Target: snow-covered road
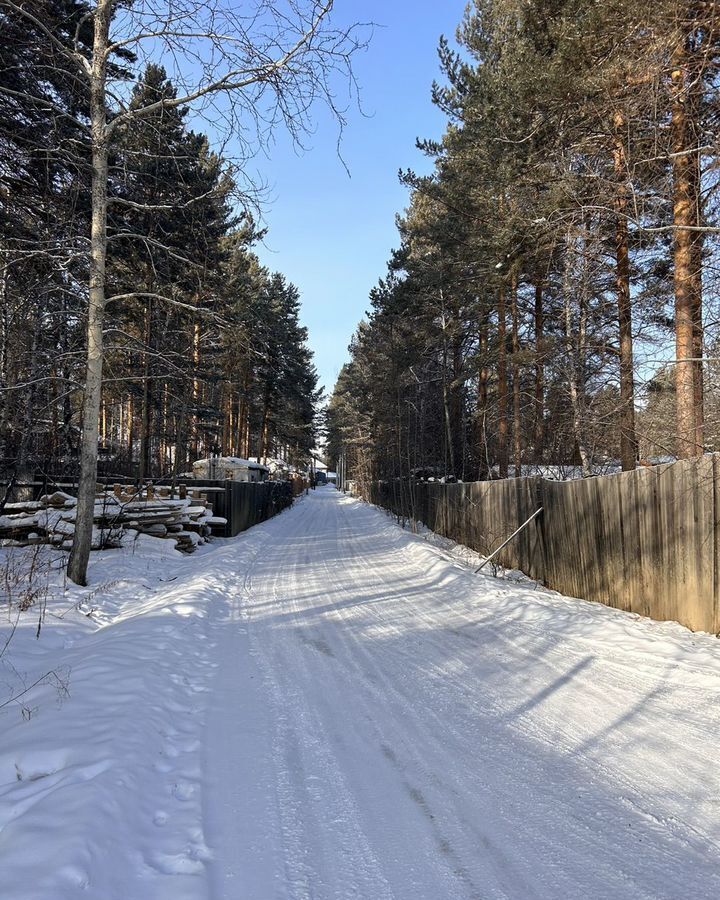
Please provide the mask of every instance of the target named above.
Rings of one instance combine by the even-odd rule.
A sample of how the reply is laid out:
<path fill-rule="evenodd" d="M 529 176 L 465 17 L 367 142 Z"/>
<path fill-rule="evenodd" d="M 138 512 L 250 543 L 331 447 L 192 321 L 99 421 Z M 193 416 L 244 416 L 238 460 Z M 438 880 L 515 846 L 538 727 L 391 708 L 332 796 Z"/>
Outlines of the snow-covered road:
<path fill-rule="evenodd" d="M 532 585 L 477 575 L 451 552 L 398 528 L 384 513 L 328 488 L 320 489 L 271 522 L 177 566 L 177 580 L 129 615 L 119 603 L 114 620 L 73 645 L 71 700 L 34 721 L 13 726 L 16 748 L 0 759 L 23 766 L 23 733 L 41 742 L 61 730 L 67 770 L 84 735 L 74 703 L 92 719 L 92 681 L 123 665 L 123 648 L 132 647 L 134 685 L 123 684 L 101 724 L 111 749 L 95 772 L 91 751 L 73 779 L 71 828 L 81 831 L 56 854 L 24 845 L 41 825 L 52 846 L 52 826 L 63 824 L 63 804 L 47 790 L 27 814 L 7 815 L 29 779 L 0 790 L 0 856 L 9 867 L 12 900 L 206 898 L 234 900 L 444 900 L 450 898 L 689 900 L 720 897 L 720 651 L 716 639 L 549 593 Z M 102 660 L 87 659 L 102 638 Z"/>
<path fill-rule="evenodd" d="M 717 760 L 719 669 L 707 684 L 694 668 L 690 634 L 668 647 L 658 640 L 660 629 L 617 614 L 477 578 L 422 541 L 402 533 L 381 513 L 325 488 L 268 530 L 268 539 L 250 565 L 235 606 L 238 626 L 224 629 L 223 661 L 207 740 L 209 770 L 216 774 L 207 795 L 208 841 L 215 847 L 214 886 L 219 897 L 506 898 L 720 897 L 720 798 Z"/>

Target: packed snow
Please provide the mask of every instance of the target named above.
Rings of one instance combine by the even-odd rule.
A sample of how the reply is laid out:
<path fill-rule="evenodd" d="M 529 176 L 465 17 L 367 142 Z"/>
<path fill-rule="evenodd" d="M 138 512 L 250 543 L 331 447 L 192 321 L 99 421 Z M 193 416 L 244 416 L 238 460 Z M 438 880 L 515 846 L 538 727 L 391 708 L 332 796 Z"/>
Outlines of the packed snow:
<path fill-rule="evenodd" d="M 720 715 L 720 646 L 715 638 L 554 594 L 526 580 L 473 574 L 474 560 L 439 542 L 401 529 L 383 512 L 326 487 L 311 493 L 292 509 L 234 539 L 217 540 L 187 558 L 166 543 L 143 535 L 130 547 L 92 554 L 90 586 L 82 589 L 63 583 L 60 551 L 49 547 L 3 549 L 15 609 L 24 595 L 23 566 L 45 573 L 49 596 L 40 591 L 27 611 L 7 614 L 0 639 L 0 677 L 0 895 L 15 900 L 206 900 L 345 900 L 443 900 L 449 898 L 695 899 L 720 897 L 720 768 L 716 763 Z"/>

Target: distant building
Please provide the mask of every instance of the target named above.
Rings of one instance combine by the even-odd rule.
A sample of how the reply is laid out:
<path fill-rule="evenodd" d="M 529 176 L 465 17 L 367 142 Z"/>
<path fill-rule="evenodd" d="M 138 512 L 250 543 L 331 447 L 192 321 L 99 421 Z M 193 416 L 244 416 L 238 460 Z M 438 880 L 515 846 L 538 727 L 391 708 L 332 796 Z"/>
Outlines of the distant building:
<path fill-rule="evenodd" d="M 310 470 L 315 479 L 315 484 L 326 484 L 328 480 L 328 466 L 316 450 L 311 453 L 311 465 Z"/>
<path fill-rule="evenodd" d="M 262 482 L 268 479 L 269 471 L 268 467 L 253 461 L 235 457 L 211 457 L 211 458 L 199 460 L 192 465 L 193 477 L 200 480 L 226 480 L 242 482 Z"/>

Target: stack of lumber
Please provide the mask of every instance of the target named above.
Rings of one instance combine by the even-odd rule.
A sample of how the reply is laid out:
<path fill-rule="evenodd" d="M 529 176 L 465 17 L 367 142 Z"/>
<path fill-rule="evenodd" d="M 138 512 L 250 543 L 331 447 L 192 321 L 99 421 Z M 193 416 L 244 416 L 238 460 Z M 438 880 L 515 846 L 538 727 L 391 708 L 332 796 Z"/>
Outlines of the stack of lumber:
<path fill-rule="evenodd" d="M 92 546 L 96 549 L 121 546 L 126 540 L 129 532 L 144 534 L 159 538 L 174 540 L 177 549 L 187 553 L 194 551 L 210 533 L 211 526 L 223 524 L 224 520 L 213 515 L 212 507 L 199 491 L 193 494 L 182 489 L 180 497 L 171 496 L 169 489 L 157 491 L 150 486 L 139 489 L 116 485 L 111 492 L 99 486 L 96 496 Z M 42 496 L 38 501 L 23 501 L 6 504 L 0 519 L 0 546 L 13 546 L 42 543 L 55 545 L 63 549 L 70 549 L 75 527 L 77 499 L 61 491 Z"/>

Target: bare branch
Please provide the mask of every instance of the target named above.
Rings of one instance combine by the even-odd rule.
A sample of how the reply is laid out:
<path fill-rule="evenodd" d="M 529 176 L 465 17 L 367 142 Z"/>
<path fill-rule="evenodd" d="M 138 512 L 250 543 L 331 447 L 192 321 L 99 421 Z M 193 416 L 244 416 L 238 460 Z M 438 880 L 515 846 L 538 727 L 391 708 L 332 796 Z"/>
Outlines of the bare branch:
<path fill-rule="evenodd" d="M 139 109 L 128 110 L 113 119 L 106 127 L 108 135 L 127 122 L 150 115 L 161 108 L 175 108 L 188 105 L 194 101 L 210 94 L 242 90 L 255 84 L 270 82 L 278 73 L 287 68 L 290 64 L 310 42 L 333 7 L 334 0 L 327 0 L 316 15 L 310 27 L 282 57 L 258 68 L 253 69 L 239 68 L 233 69 L 212 83 L 173 99 L 164 98 Z M 212 33 L 204 33 L 203 37 L 212 38 Z"/>
<path fill-rule="evenodd" d="M 107 298 L 106 304 L 133 299 L 155 299 L 172 306 L 190 311 L 196 315 L 218 319 L 217 315 L 211 310 L 207 310 L 178 300 L 167 296 L 151 292 L 138 291 L 115 295 Z"/>

